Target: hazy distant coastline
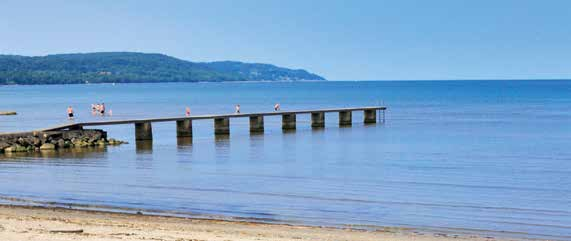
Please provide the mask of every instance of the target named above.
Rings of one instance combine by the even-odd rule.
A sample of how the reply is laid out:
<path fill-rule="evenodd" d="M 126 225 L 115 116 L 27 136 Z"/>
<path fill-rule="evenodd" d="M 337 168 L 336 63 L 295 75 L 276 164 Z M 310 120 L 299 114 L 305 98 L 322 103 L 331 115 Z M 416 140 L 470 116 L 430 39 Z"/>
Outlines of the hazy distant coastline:
<path fill-rule="evenodd" d="M 247 63 L 232 61 L 204 62 L 193 62 L 182 60 L 162 54 L 154 54 L 130 52 L 101 52 L 99 53 L 61 54 L 33 57 L 13 55 L 0 55 L 0 85 L 18 84 L 23 85 L 60 84 L 111 83 L 152 83 L 175 82 L 213 82 L 248 81 L 288 81 L 311 80 L 325 80 L 325 78 L 302 69 L 288 69 L 269 64 Z"/>

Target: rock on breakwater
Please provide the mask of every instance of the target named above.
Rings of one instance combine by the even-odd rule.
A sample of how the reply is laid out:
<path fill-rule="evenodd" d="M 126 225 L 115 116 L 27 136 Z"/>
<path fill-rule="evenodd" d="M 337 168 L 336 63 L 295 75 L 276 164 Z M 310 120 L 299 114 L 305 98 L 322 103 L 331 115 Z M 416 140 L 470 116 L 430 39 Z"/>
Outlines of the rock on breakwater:
<path fill-rule="evenodd" d="M 66 148 L 77 148 L 95 146 L 117 145 L 127 143 L 125 142 L 113 139 L 107 139 L 107 134 L 105 131 L 97 129 L 85 129 L 83 130 L 68 130 L 56 131 L 34 132 L 7 134 L 0 134 L 0 152 L 20 152 L 43 151 L 47 151 Z"/>

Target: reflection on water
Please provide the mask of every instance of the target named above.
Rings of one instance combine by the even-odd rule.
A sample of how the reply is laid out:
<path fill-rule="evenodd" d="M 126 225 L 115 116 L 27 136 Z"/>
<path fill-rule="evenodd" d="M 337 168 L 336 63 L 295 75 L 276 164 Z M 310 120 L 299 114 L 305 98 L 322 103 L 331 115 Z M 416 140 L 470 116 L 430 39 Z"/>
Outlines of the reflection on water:
<path fill-rule="evenodd" d="M 193 139 L 192 137 L 177 137 L 177 145 L 179 148 L 180 149 L 186 149 L 192 147 Z"/>
<path fill-rule="evenodd" d="M 151 140 L 139 140 L 137 141 L 136 142 L 136 150 L 138 154 L 145 154 L 152 153 L 153 149 L 153 141 Z"/>
<path fill-rule="evenodd" d="M 264 132 L 251 132 L 248 134 L 252 137 L 262 137 L 263 139 L 264 133 Z"/>
<path fill-rule="evenodd" d="M 264 133 L 256 132 L 252 133 L 250 133 L 249 137 L 248 156 L 250 160 L 264 160 L 266 159 L 265 152 L 261 152 L 258 150 L 262 150 L 266 148 L 264 148 L 265 141 L 264 137 Z"/>
<path fill-rule="evenodd" d="M 25 161 L 32 159 L 76 159 L 99 158 L 105 158 L 107 155 L 107 147 L 97 146 L 92 147 L 72 148 L 53 150 L 46 150 L 30 152 L 14 152 L 0 153 L 0 161 L 8 159 Z"/>
<path fill-rule="evenodd" d="M 315 134 L 322 133 L 326 130 L 325 127 L 312 127 L 312 133 Z"/>
<path fill-rule="evenodd" d="M 294 134 L 296 131 L 296 129 L 282 129 L 282 132 L 285 134 Z"/>
<path fill-rule="evenodd" d="M 216 143 L 224 144 L 222 143 L 228 143 L 229 138 L 230 140 L 230 135 L 226 135 L 218 134 L 219 135 L 215 135 L 215 139 Z"/>
<path fill-rule="evenodd" d="M 216 160 L 215 158 L 216 163 L 222 164 L 225 163 L 230 160 L 231 149 L 230 148 L 231 144 L 230 139 L 230 135 L 215 135 L 215 152 Z"/>

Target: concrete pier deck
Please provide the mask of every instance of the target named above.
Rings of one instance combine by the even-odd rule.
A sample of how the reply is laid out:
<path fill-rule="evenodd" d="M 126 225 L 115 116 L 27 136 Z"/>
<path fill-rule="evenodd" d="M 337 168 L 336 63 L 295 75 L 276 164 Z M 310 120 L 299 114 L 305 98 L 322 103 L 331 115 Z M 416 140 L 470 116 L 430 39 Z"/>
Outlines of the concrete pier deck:
<path fill-rule="evenodd" d="M 304 110 L 284 111 L 265 112 L 253 113 L 224 114 L 206 115 L 200 115 L 185 117 L 187 116 L 179 117 L 153 118 L 141 119 L 116 120 L 85 122 L 67 124 L 39 130 L 37 131 L 48 131 L 68 129 L 80 129 L 87 126 L 102 126 L 109 125 L 130 124 L 141 123 L 164 122 L 170 122 L 188 120 L 222 119 L 241 118 L 245 118 L 255 116 L 275 116 L 308 114 L 320 112 L 322 113 L 339 112 L 367 111 L 370 112 L 385 111 L 387 108 L 383 106 L 372 106 L 370 107 L 359 107 L 347 108 L 325 109 Z"/>
<path fill-rule="evenodd" d="M 79 130 L 89 126 L 100 126 L 113 125 L 134 124 L 136 140 L 153 140 L 152 125 L 153 122 L 176 122 L 176 129 L 177 137 L 192 137 L 192 121 L 197 120 L 205 120 L 210 119 L 214 121 L 214 133 L 217 135 L 226 135 L 230 134 L 230 119 L 235 118 L 250 118 L 250 132 L 264 132 L 264 117 L 269 116 L 282 116 L 282 130 L 292 130 L 296 129 L 296 116 L 302 114 L 311 114 L 312 128 L 321 128 L 325 126 L 325 113 L 335 112 L 339 113 L 340 118 L 339 125 L 351 125 L 352 121 L 352 117 L 351 113 L 355 111 L 363 111 L 363 122 L 369 124 L 377 122 L 377 117 L 381 117 L 377 112 L 382 112 L 382 121 L 384 121 L 384 112 L 387 108 L 383 106 L 370 106 L 368 107 L 339 108 L 329 109 L 295 110 L 291 111 L 281 111 L 250 113 L 217 114 L 211 115 L 182 116 L 178 117 L 154 118 L 141 119 L 111 120 L 73 123 L 32 131 L 33 132 L 59 131 L 62 130 Z M 7 135 L 15 133 L 0 133 L 0 135 Z"/>

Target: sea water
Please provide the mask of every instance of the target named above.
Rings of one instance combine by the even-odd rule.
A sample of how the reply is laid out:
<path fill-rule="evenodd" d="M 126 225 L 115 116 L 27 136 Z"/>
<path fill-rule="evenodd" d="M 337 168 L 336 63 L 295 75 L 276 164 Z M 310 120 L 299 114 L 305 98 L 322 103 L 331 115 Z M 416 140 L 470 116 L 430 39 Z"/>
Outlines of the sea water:
<path fill-rule="evenodd" d="M 515 81 L 386 81 L 214 83 L 119 84 L 31 86 L 0 86 L 0 111 L 18 111 L 17 116 L 0 116 L 0 133 L 44 128 L 67 123 L 66 108 L 71 105 L 76 111 L 76 122 L 141 118 L 183 116 L 188 105 L 193 115 L 233 113 L 235 104 L 240 104 L 242 113 L 272 111 L 274 103 L 280 103 L 283 110 L 296 110 L 387 105 L 385 123 L 364 126 L 362 112 L 353 113 L 353 127 L 338 127 L 338 113 L 327 113 L 325 129 L 312 130 L 308 115 L 298 115 L 297 131 L 282 132 L 280 116 L 265 117 L 265 134 L 249 134 L 248 119 L 231 119 L 231 137 L 214 137 L 212 120 L 193 121 L 193 139 L 176 139 L 175 122 L 153 123 L 153 143 L 136 145 L 133 125 L 101 126 L 111 136 L 131 143 L 102 149 L 19 155 L 0 155 L 0 194 L 6 202 L 30 202 L 58 204 L 64 206 L 91 207 L 176 215 L 247 219 L 296 224 L 363 227 L 392 226 L 571 240 L 571 81 Z M 114 116 L 92 116 L 91 103 L 104 103 Z"/>

